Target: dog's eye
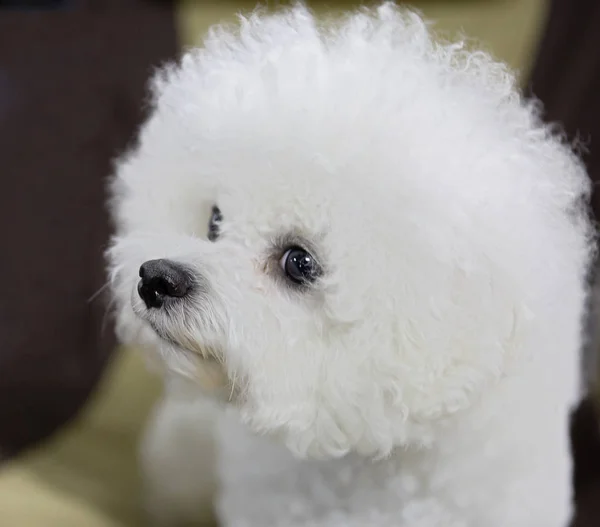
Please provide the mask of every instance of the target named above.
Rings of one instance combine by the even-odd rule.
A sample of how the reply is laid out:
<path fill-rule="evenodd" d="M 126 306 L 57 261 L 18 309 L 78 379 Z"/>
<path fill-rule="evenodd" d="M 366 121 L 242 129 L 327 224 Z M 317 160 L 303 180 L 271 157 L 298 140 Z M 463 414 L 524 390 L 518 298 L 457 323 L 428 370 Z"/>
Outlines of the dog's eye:
<path fill-rule="evenodd" d="M 306 251 L 299 247 L 292 247 L 285 252 L 280 261 L 280 265 L 287 278 L 295 284 L 302 285 L 312 283 L 319 275 L 320 269 L 314 258 Z"/>
<path fill-rule="evenodd" d="M 208 239 L 211 241 L 215 241 L 218 239 L 220 232 L 220 224 L 223 218 L 220 210 L 217 206 L 213 206 L 212 211 L 211 217 L 209 221 L 208 232 Z"/>

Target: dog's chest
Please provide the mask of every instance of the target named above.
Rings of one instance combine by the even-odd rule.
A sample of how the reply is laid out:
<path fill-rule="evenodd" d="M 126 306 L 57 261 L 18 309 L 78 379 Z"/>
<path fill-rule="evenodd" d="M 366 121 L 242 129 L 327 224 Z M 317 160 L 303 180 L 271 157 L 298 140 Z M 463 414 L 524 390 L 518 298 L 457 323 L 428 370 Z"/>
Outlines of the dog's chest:
<path fill-rule="evenodd" d="M 340 525 L 354 527 L 347 518 L 360 518 L 358 525 L 364 527 L 365 521 L 378 526 L 397 526 L 403 503 L 415 503 L 420 493 L 419 479 L 413 470 L 400 469 L 398 460 L 394 459 L 377 462 L 353 456 L 337 460 L 321 461 L 296 459 L 283 447 L 267 439 L 251 436 L 235 420 L 224 417 L 220 424 L 219 435 L 220 454 L 218 462 L 221 491 L 218 507 L 221 521 L 229 527 L 249 527 L 271 525 L 293 526 L 298 525 L 332 525 L 332 515 L 340 514 Z"/>

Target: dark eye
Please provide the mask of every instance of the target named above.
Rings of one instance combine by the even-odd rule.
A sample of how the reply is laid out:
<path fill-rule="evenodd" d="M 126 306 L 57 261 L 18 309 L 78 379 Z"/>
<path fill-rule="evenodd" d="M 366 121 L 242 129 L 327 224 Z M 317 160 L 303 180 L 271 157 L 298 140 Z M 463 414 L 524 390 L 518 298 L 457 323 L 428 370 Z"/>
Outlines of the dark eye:
<path fill-rule="evenodd" d="M 314 258 L 304 249 L 297 247 L 292 247 L 285 252 L 280 261 L 280 265 L 287 278 L 294 283 L 302 285 L 312 283 L 318 276 L 320 272 L 320 268 Z"/>
<path fill-rule="evenodd" d="M 213 206 L 208 228 L 208 239 L 211 241 L 215 241 L 218 239 L 220 232 L 220 224 L 223 218 L 220 210 L 217 206 Z"/>

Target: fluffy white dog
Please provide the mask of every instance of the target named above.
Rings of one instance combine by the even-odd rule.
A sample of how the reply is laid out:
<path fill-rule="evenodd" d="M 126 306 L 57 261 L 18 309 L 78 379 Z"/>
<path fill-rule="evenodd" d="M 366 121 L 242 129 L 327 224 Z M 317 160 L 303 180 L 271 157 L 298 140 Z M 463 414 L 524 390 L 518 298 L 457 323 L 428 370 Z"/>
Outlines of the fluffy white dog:
<path fill-rule="evenodd" d="M 200 520 L 217 474 L 216 507 L 221 525 L 233 527 L 567 527 L 571 509 L 568 414 L 579 393 L 579 356 L 586 271 L 593 241 L 585 204 L 590 189 L 584 168 L 569 147 L 538 119 L 538 110 L 519 96 L 513 75 L 483 52 L 468 52 L 459 44 L 438 43 L 419 16 L 387 4 L 320 25 L 303 5 L 274 14 L 254 13 L 235 28 L 214 28 L 201 48 L 186 53 L 180 63 L 165 68 L 154 80 L 152 112 L 131 152 L 120 161 L 113 187 L 112 211 L 117 228 L 109 256 L 121 338 L 153 350 L 167 368 L 166 398 L 154 417 L 144 449 L 148 506 L 156 524 L 173 526 Z M 229 404 L 215 406 L 196 389 L 209 387 Z"/>

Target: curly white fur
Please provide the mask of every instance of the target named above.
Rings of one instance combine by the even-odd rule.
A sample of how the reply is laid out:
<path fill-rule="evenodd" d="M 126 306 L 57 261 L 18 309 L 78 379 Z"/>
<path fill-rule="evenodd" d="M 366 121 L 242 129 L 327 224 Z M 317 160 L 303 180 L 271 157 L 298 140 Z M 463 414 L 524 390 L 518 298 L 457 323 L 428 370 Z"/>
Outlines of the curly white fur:
<path fill-rule="evenodd" d="M 112 209 L 117 229 L 109 255 L 121 337 L 157 351 L 170 373 L 215 385 L 232 404 L 214 419 L 218 435 L 219 519 L 227 527 L 566 527 L 571 507 L 568 413 L 578 394 L 578 359 L 585 292 L 584 278 L 593 242 L 584 205 L 590 189 L 584 168 L 568 146 L 539 120 L 537 107 L 520 98 L 511 72 L 484 53 L 468 51 L 460 43 L 438 43 L 420 17 L 387 3 L 376 9 L 353 12 L 342 20 L 319 24 L 303 5 L 274 14 L 258 12 L 240 22 L 239 28 L 213 28 L 202 48 L 187 52 L 179 64 L 166 67 L 155 79 L 153 109 L 135 148 L 120 161 L 113 187 Z M 148 458 L 154 504 L 172 524 L 198 500 L 208 472 L 199 469 L 196 481 L 187 469 L 203 449 L 183 437 L 202 430 L 207 408 L 191 413 L 174 390 L 178 408 L 159 412 Z M 136 294 L 139 265 L 150 258 L 168 258 L 192 268 L 203 284 L 202 293 L 170 315 L 147 309 Z M 307 243 L 325 272 L 316 285 L 308 291 L 292 290 L 277 274 L 273 258 L 286 239 Z M 205 238 L 212 204 L 223 211 L 222 236 L 213 244 Z M 180 508 L 172 490 L 182 487 L 184 497 Z M 176 414 L 185 424 L 172 424 Z"/>

